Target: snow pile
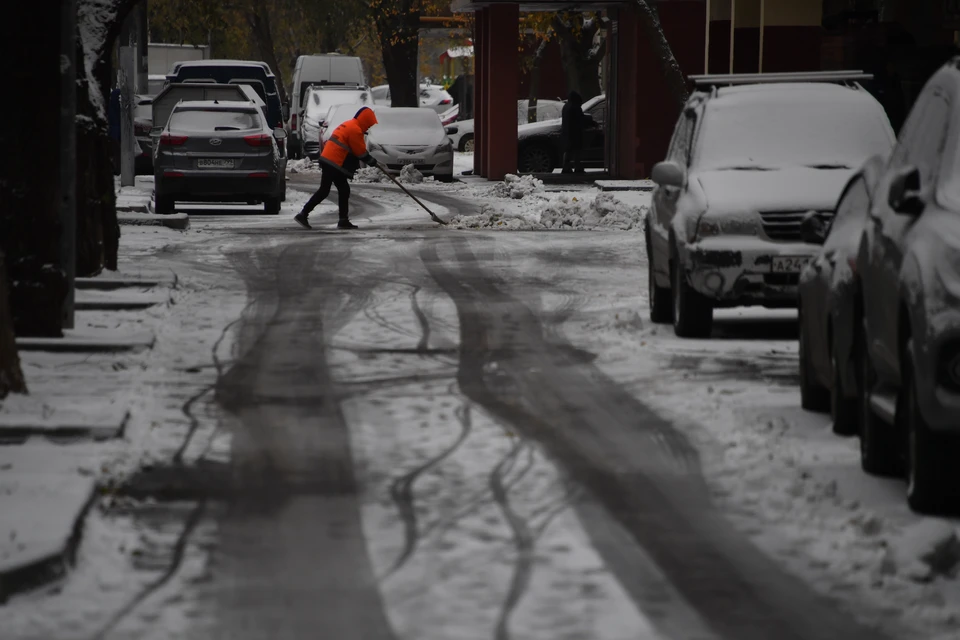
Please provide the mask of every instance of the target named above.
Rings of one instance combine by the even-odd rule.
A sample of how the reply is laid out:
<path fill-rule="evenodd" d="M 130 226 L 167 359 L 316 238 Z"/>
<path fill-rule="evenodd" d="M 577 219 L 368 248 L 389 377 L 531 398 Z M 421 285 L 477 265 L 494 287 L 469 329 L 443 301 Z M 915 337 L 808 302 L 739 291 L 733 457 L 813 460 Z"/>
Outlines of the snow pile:
<path fill-rule="evenodd" d="M 288 164 L 289 171 L 294 174 L 305 173 L 315 173 L 320 172 L 319 165 L 314 163 L 310 158 L 306 157 Z"/>
<path fill-rule="evenodd" d="M 493 229 L 516 230 L 529 230 L 542 229 L 541 225 L 534 220 L 512 213 L 497 209 L 485 209 L 482 214 L 471 216 L 457 215 L 448 223 L 450 227 L 461 229 Z"/>
<path fill-rule="evenodd" d="M 382 171 L 380 169 L 373 167 L 363 167 L 354 173 L 354 181 L 358 183 L 376 183 L 383 182 L 385 178 Z"/>
<path fill-rule="evenodd" d="M 960 562 L 960 541 L 954 528 L 947 521 L 927 519 L 909 527 L 897 538 L 889 542 L 882 566 L 882 572 L 887 575 L 901 575 L 917 582 L 928 582 L 939 576 L 951 576 Z"/>
<path fill-rule="evenodd" d="M 516 199 L 521 199 L 528 195 L 543 191 L 543 182 L 535 177 L 530 175 L 526 175 L 522 177 L 512 174 L 508 174 L 502 183 L 498 183 L 493 189 L 492 194 L 495 196 Z"/>
<path fill-rule="evenodd" d="M 644 208 L 628 206 L 608 193 L 600 193 L 592 202 L 576 197 L 562 196 L 550 202 L 540 215 L 540 223 L 544 228 L 563 229 L 614 228 L 623 230 L 638 229 L 642 227 Z"/>
<path fill-rule="evenodd" d="M 405 183 L 416 184 L 424 182 L 424 176 L 418 171 L 414 165 L 405 165 L 401 171 L 399 180 Z"/>

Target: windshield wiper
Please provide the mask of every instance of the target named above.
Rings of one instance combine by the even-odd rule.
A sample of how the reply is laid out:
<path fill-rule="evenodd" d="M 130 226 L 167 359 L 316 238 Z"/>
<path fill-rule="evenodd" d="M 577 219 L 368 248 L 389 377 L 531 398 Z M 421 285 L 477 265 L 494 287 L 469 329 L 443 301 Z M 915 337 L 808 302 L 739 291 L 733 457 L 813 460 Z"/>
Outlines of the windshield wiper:
<path fill-rule="evenodd" d="M 808 168 L 818 169 L 823 170 L 848 170 L 853 168 L 848 165 L 841 163 L 821 163 L 817 164 L 804 165 Z"/>
<path fill-rule="evenodd" d="M 237 131 L 241 129 L 239 127 L 225 126 L 217 126 L 213 129 L 216 131 Z"/>

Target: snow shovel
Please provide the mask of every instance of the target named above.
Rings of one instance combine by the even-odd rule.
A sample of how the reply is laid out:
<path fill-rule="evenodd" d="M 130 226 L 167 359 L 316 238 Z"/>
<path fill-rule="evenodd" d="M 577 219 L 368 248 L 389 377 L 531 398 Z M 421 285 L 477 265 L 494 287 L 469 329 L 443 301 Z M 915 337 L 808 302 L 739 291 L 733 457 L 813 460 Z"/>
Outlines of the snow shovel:
<path fill-rule="evenodd" d="M 378 164 L 378 168 L 397 186 L 405 193 L 409 196 L 427 212 L 434 221 L 442 225 L 447 225 L 447 223 L 441 219 L 435 214 L 422 202 L 402 185 L 399 181 L 386 171 L 382 165 Z"/>

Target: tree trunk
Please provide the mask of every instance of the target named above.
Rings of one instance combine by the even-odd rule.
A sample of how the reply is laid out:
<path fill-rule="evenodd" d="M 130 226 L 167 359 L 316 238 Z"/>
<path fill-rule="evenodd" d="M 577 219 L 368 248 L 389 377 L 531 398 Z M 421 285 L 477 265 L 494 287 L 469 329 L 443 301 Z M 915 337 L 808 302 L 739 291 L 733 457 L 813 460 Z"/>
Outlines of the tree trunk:
<path fill-rule="evenodd" d="M 541 41 L 535 53 L 532 63 L 530 74 L 530 83 L 528 96 L 527 123 L 537 122 L 537 111 L 541 74 L 541 65 L 549 40 L 547 34 Z"/>
<path fill-rule="evenodd" d="M 276 53 L 270 25 L 269 14 L 263 0 L 252 0 L 248 6 L 247 15 L 247 21 L 250 26 L 262 60 L 268 64 L 276 76 L 278 93 L 282 104 L 287 102 L 286 90 L 283 78 L 283 71 L 280 67 Z"/>
<path fill-rule="evenodd" d="M 600 94 L 599 61 L 593 50 L 593 39 L 600 26 L 595 17 L 588 24 L 581 13 L 574 16 L 566 15 L 558 15 L 552 24 L 554 29 L 560 36 L 561 58 L 567 81 L 567 91 L 576 91 L 585 101 Z M 580 21 L 580 28 L 576 31 L 565 21 L 569 19 Z"/>
<path fill-rule="evenodd" d="M 10 393 L 27 393 L 27 389 L 20 365 L 13 329 L 13 323 L 9 307 L 7 291 L 7 282 L 3 254 L 0 252 L 0 401 Z"/>
<path fill-rule="evenodd" d="M 653 53 L 660 62 L 663 73 L 673 98 L 681 109 L 686 102 L 689 94 L 683 73 L 673 53 L 662 27 L 656 5 L 656 0 L 636 0 L 639 10 L 640 23 Z"/>
<path fill-rule="evenodd" d="M 7 5 L 0 29 L 0 50 L 10 76 L 9 85 L 17 87 L 22 99 L 7 101 L 5 114 L 6 126 L 0 127 L 0 147 L 8 151 L 0 156 L 0 251 L 5 254 L 5 297 L 10 307 L 0 318 L 4 333 L 9 333 L 11 322 L 15 334 L 54 337 L 62 335 L 62 307 L 66 292 L 66 281 L 60 266 L 60 170 L 58 150 L 60 111 L 60 31 L 58 27 L 58 9 L 51 12 L 53 20 L 39 20 L 34 5 L 18 2 Z M 9 354 L 2 358 L 4 368 L 9 365 Z"/>
<path fill-rule="evenodd" d="M 412 9 L 406 11 L 377 13 L 376 24 L 385 69 L 390 90 L 392 107 L 419 107 L 419 89 L 417 79 L 417 72 L 419 52 L 419 25 L 420 11 Z"/>

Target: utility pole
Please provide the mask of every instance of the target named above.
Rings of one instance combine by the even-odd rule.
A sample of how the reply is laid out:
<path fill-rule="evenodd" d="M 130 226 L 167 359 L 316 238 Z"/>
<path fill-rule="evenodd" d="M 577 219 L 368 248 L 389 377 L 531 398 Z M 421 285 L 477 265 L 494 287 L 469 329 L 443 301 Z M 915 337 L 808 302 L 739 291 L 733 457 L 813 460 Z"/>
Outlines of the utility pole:
<path fill-rule="evenodd" d="M 135 186 L 135 162 L 134 147 L 136 143 L 134 127 L 134 111 L 135 93 L 134 84 L 136 80 L 135 65 L 136 48 L 128 45 L 119 47 L 119 55 L 121 74 L 121 186 Z"/>
<path fill-rule="evenodd" d="M 76 237 L 76 169 L 77 165 L 76 142 L 76 32 L 77 11 L 76 0 L 60 0 L 60 35 L 60 141 L 59 148 L 60 162 L 59 166 L 61 194 L 60 205 L 60 258 L 67 285 L 67 293 L 63 306 L 63 328 L 70 329 L 74 328 L 74 310 L 77 242 Z"/>
<path fill-rule="evenodd" d="M 138 94 L 148 94 L 148 43 L 149 39 L 148 24 L 148 0 L 140 0 L 134 9 L 137 21 L 137 39 L 136 43 L 137 57 L 137 75 L 136 90 Z"/>

